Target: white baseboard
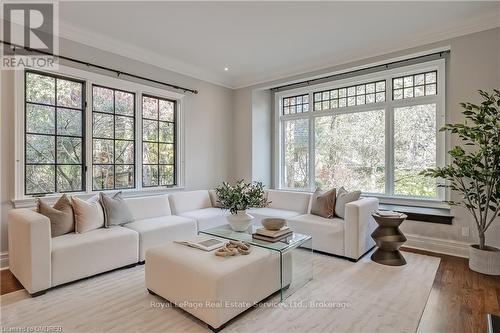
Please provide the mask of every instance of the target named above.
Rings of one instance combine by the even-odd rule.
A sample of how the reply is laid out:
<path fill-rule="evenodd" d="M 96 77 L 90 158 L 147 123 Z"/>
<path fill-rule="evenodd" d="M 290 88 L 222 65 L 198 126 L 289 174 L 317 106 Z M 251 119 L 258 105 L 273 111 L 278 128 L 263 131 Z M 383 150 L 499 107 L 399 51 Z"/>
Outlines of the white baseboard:
<path fill-rule="evenodd" d="M 1 252 L 0 255 L 0 270 L 7 269 L 9 265 L 8 253 L 7 251 L 5 252 Z"/>
<path fill-rule="evenodd" d="M 417 249 L 443 254 L 460 257 L 467 258 L 469 257 L 469 248 L 470 244 L 463 242 L 458 241 L 441 239 L 437 238 L 427 237 L 416 235 L 405 235 L 407 238 L 407 242 L 403 246 L 405 247 Z"/>

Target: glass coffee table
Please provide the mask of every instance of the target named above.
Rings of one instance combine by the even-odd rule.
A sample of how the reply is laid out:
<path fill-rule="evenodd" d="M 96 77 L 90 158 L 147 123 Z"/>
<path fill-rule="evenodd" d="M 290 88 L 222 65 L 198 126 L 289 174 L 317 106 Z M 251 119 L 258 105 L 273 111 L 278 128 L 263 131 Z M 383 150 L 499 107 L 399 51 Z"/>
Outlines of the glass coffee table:
<path fill-rule="evenodd" d="M 247 231 L 241 232 L 233 231 L 230 226 L 227 224 L 221 226 L 199 231 L 199 234 L 203 234 L 236 241 L 240 241 L 275 252 L 279 257 L 279 282 L 280 288 L 279 292 L 280 296 L 280 302 L 284 300 L 296 291 L 313 279 L 312 240 L 311 236 L 297 233 L 293 233 L 288 237 L 274 243 L 262 240 L 254 239 L 252 236 L 258 226 L 252 225 Z"/>

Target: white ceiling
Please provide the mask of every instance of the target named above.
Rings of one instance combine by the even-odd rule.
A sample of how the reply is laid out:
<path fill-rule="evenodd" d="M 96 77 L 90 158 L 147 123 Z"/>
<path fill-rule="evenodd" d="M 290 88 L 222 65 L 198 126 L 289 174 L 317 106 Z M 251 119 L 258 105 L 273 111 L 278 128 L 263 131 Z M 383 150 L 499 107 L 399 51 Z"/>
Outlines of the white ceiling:
<path fill-rule="evenodd" d="M 60 2 L 60 35 L 75 40 L 178 72 L 233 88 L 237 88 L 369 57 L 490 28 L 500 25 L 500 2 L 268 2 L 115 2 Z"/>

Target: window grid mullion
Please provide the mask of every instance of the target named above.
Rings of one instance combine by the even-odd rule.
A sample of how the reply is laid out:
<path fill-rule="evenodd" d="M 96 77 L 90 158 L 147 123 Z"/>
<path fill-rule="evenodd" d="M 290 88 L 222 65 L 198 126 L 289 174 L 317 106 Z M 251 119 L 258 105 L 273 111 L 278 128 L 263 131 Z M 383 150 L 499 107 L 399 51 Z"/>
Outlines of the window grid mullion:
<path fill-rule="evenodd" d="M 315 118 L 312 116 L 313 112 L 308 112 L 309 132 L 309 140 L 308 144 L 309 148 L 309 174 L 308 172 L 309 178 L 308 184 L 310 190 L 313 190 L 315 186 Z M 309 99 L 310 103 L 309 110 L 311 110 L 311 103 L 313 106 L 313 94 L 311 91 L 309 94 Z"/>
<path fill-rule="evenodd" d="M 389 103 L 385 109 L 385 119 L 386 123 L 385 130 L 386 131 L 385 136 L 386 143 L 385 148 L 385 195 L 393 195 L 394 191 L 394 128 L 394 106 Z M 393 90 L 392 87 L 392 81 L 390 78 L 386 83 L 388 90 L 392 95 Z M 392 96 L 390 96 L 389 101 L 392 101 Z M 386 98 L 387 101 L 387 95 Z"/>
<path fill-rule="evenodd" d="M 112 130 L 113 136 L 113 161 L 112 165 L 113 171 L 113 189 L 116 189 L 116 109 L 115 111 L 116 103 L 116 92 L 117 91 L 113 90 L 113 132 Z"/>

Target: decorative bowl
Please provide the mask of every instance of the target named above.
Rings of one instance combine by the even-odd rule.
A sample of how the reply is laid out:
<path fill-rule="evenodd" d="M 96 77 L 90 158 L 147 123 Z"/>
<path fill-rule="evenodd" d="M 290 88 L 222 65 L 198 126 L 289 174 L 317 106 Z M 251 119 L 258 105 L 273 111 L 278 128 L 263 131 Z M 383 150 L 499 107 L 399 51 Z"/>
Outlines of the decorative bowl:
<path fill-rule="evenodd" d="M 261 222 L 265 229 L 270 230 L 278 230 L 282 228 L 282 227 L 286 225 L 286 220 L 281 218 L 263 218 Z"/>

